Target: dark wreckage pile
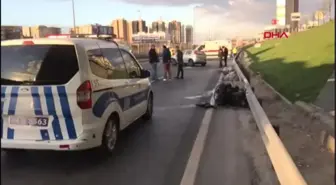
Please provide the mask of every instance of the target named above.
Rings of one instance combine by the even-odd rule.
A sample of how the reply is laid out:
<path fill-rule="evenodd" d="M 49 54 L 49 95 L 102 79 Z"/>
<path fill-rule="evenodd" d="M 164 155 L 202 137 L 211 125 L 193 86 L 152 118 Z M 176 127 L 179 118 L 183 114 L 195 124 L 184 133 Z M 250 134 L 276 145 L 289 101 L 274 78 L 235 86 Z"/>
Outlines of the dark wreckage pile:
<path fill-rule="evenodd" d="M 225 106 L 234 107 L 249 108 L 249 106 L 246 97 L 246 90 L 244 84 L 244 82 L 240 81 L 240 80 L 236 72 L 233 67 L 229 66 L 225 67 L 220 71 L 222 74 L 220 77 L 219 81 L 214 89 L 212 93 L 212 97 L 209 102 L 202 102 L 198 104 L 197 105 L 197 106 L 207 108 L 211 108 L 209 107 L 215 108 L 218 106 Z"/>

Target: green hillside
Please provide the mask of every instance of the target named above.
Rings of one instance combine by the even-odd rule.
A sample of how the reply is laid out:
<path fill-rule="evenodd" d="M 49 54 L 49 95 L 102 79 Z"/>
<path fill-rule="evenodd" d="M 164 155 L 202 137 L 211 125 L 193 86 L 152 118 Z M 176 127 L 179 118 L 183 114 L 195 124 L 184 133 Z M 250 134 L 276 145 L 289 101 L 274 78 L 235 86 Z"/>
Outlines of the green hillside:
<path fill-rule="evenodd" d="M 287 39 L 286 38 L 267 41 L 264 42 L 260 48 L 249 47 L 246 50 L 253 62 L 250 66 L 252 70 L 260 72 L 265 80 L 279 92 L 291 101 L 295 101 L 299 100 L 309 102 L 314 101 L 322 88 L 332 73 L 334 67 L 335 55 L 334 57 L 335 38 L 334 21 L 331 22 L 304 32 L 293 34 Z"/>

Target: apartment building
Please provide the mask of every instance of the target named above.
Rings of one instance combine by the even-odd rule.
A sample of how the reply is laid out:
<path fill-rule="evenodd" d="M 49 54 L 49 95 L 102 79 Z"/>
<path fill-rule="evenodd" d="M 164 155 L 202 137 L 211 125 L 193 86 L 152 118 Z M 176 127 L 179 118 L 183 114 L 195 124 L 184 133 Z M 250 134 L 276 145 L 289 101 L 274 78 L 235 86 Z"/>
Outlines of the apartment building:
<path fill-rule="evenodd" d="M 90 35 L 95 35 L 99 33 L 99 34 L 104 35 L 114 35 L 113 31 L 113 27 L 111 26 L 105 26 L 97 24 L 90 24 L 88 25 L 77 26 L 74 31 L 73 27 L 70 32 L 73 33 L 77 34 Z"/>
<path fill-rule="evenodd" d="M 148 27 L 146 25 L 146 21 L 142 20 L 134 20 L 136 21 L 132 21 L 132 34 L 136 34 L 140 32 L 144 32 L 147 33 L 148 31 Z"/>
<path fill-rule="evenodd" d="M 1 26 L 1 40 L 18 39 L 20 39 L 22 36 L 22 26 Z"/>
<path fill-rule="evenodd" d="M 161 21 L 156 21 L 152 22 L 152 32 L 164 32 L 166 31 L 165 22 L 164 22 L 160 20 Z"/>
<path fill-rule="evenodd" d="M 168 33 L 170 34 L 171 38 L 171 42 L 174 43 L 181 43 L 181 22 L 179 22 L 175 20 L 170 22 L 169 21 L 168 28 Z"/>
<path fill-rule="evenodd" d="M 127 28 L 128 36 L 127 41 L 128 43 L 132 43 L 133 31 L 132 22 L 128 22 L 127 24 Z"/>
<path fill-rule="evenodd" d="M 113 20 L 112 24 L 113 30 L 113 32 L 116 36 L 116 38 L 124 41 L 128 41 L 128 25 L 126 20 L 124 19 L 116 19 L 118 20 Z"/>
<path fill-rule="evenodd" d="M 185 39 L 186 43 L 191 44 L 193 44 L 193 27 L 191 25 L 187 25 L 185 28 Z"/>
<path fill-rule="evenodd" d="M 44 38 L 48 36 L 49 35 L 54 35 L 61 34 L 61 28 L 57 27 L 49 27 L 41 25 L 37 26 L 23 26 L 22 29 L 22 34 L 24 37 L 33 38 Z"/>

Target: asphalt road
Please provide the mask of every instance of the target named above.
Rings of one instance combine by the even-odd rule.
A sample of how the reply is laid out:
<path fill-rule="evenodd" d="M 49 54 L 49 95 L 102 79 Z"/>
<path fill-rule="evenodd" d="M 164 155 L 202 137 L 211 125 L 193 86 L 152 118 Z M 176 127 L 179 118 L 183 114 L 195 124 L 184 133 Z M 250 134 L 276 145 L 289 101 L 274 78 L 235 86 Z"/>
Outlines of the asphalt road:
<path fill-rule="evenodd" d="M 18 157 L 10 157 L 1 154 L 1 180 L 3 185 L 90 185 L 94 184 L 105 185 L 179 185 L 181 180 L 206 109 L 195 107 L 195 103 L 205 100 L 192 98 L 212 89 L 217 82 L 219 75 L 216 62 L 210 62 L 204 67 L 185 67 L 185 80 L 159 81 L 153 83 L 154 97 L 154 114 L 151 123 L 137 122 L 122 132 L 115 154 L 108 159 L 98 158 L 92 151 L 80 152 L 27 152 L 23 155 Z M 236 150 L 241 146 L 235 142 L 228 142 L 237 138 L 236 129 L 237 116 L 234 110 L 226 111 L 225 116 L 214 114 L 210 129 L 208 138 L 205 145 L 205 151 L 202 160 L 196 184 L 232 184 L 223 182 L 231 182 L 234 177 L 247 179 L 239 182 L 239 185 L 245 185 L 249 180 L 249 172 L 245 166 L 249 162 L 245 162 L 246 158 L 241 150 Z M 231 151 L 222 161 L 222 155 L 211 155 L 211 153 L 216 153 L 219 146 L 221 154 L 225 151 Z M 241 165 L 242 171 L 228 173 L 229 169 L 239 169 L 231 165 Z M 219 180 L 212 179 L 208 181 L 207 178 L 212 178 L 215 169 Z M 159 66 L 159 76 L 163 75 L 162 66 Z M 150 65 L 144 61 L 143 66 L 149 69 Z M 219 126 L 225 122 L 230 122 L 230 124 Z M 173 75 L 177 69 L 173 66 Z M 232 176 L 239 173 L 243 176 Z M 225 174 L 220 176 L 221 170 Z M 223 128 L 225 132 L 220 132 Z M 228 163 L 226 168 L 224 163 Z M 213 164 L 216 168 L 212 169 Z"/>

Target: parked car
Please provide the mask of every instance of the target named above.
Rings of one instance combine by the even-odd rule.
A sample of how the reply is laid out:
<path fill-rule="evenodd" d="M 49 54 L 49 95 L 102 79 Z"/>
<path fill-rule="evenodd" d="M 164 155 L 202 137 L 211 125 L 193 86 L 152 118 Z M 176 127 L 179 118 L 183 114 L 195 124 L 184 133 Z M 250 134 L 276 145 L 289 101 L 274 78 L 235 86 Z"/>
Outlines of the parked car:
<path fill-rule="evenodd" d="M 204 52 L 203 51 L 193 50 L 186 50 L 184 51 L 183 52 L 183 60 L 185 65 L 191 66 L 195 66 L 197 64 L 201 64 L 199 65 L 205 66 L 207 62 L 206 56 Z M 177 59 L 176 54 L 172 56 L 172 61 L 173 65 L 177 65 Z"/>

